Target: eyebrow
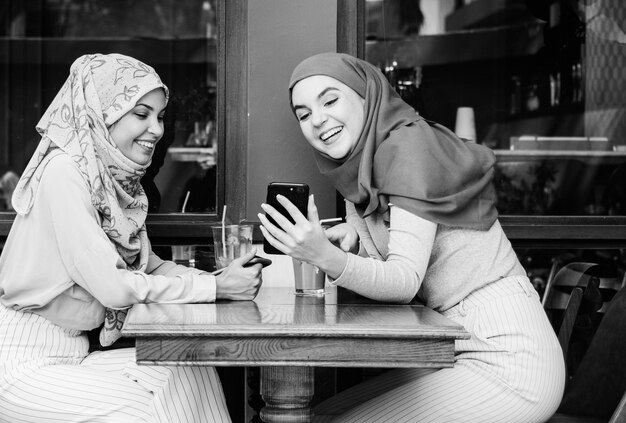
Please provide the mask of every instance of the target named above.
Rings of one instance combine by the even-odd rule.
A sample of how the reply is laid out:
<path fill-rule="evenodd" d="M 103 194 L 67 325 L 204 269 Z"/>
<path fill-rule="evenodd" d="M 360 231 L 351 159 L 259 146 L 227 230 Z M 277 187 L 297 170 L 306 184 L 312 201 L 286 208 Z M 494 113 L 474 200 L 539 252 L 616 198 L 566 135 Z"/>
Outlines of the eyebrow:
<path fill-rule="evenodd" d="M 154 111 L 154 108 L 151 106 L 147 104 L 143 103 L 138 103 L 134 106 L 136 107 L 141 106 L 148 108 L 150 111 Z M 165 107 L 160 113 L 164 113 L 166 109 Z"/>
<path fill-rule="evenodd" d="M 144 103 L 138 103 L 134 106 L 136 107 L 141 106 L 143 106 L 147 108 L 152 111 L 154 111 L 154 108 Z"/>
<path fill-rule="evenodd" d="M 318 94 L 317 98 L 320 99 L 327 93 L 330 91 L 339 91 L 339 89 L 331 86 L 332 87 L 328 87 L 323 90 Z M 302 108 L 306 108 L 305 106 L 301 105 L 294 105 L 294 109 L 296 110 Z"/>

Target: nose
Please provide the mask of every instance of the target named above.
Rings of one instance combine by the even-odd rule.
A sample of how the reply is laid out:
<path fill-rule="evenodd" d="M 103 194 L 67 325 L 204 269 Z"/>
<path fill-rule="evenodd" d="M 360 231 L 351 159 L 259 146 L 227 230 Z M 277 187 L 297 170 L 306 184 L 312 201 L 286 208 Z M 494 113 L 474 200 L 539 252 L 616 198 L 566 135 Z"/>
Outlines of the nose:
<path fill-rule="evenodd" d="M 161 138 L 164 132 L 164 126 L 162 121 L 155 117 L 155 118 L 151 119 L 149 129 L 148 127 L 148 132 L 157 138 L 157 140 Z"/>
<path fill-rule="evenodd" d="M 311 121 L 314 126 L 319 127 L 323 125 L 327 120 L 328 118 L 326 114 L 322 111 L 313 111 L 311 116 L 312 120 Z"/>

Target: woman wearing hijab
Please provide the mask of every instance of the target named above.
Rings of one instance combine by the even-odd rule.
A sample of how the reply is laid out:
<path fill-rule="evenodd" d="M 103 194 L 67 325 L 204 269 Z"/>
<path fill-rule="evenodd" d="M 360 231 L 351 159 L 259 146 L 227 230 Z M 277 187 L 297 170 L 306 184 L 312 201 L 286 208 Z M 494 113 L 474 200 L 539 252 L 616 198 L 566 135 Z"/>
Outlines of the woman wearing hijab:
<path fill-rule="evenodd" d="M 393 370 L 347 390 L 319 405 L 315 411 L 319 421 L 348 422 L 482 422 L 543 422 L 553 414 L 561 400 L 565 380 L 565 365 L 559 344 L 537 296 L 498 221 L 492 180 L 495 157 L 488 148 L 461 140 L 444 126 L 427 121 L 401 100 L 380 71 L 369 63 L 344 54 L 324 53 L 307 58 L 294 69 L 289 86 L 291 106 L 306 140 L 313 148 L 318 166 L 346 200 L 347 222 L 324 231 L 320 225 L 313 197 L 309 198 L 308 219 L 283 197 L 278 198 L 295 220 L 294 225 L 268 205 L 261 206 L 278 223 L 274 226 L 260 213 L 263 234 L 274 247 L 295 258 L 315 265 L 328 274 L 329 282 L 376 300 L 405 303 L 416 297 L 430 307 L 467 328 L 472 338 L 456 342 L 455 367 L 441 370 L 419 369 Z"/>
<path fill-rule="evenodd" d="M 230 422 L 220 381 L 213 367 L 136 366 L 134 347 L 88 353 L 87 331 L 98 327 L 106 320 L 99 339 L 104 346 L 117 340 L 126 309 L 136 303 L 167 303 L 212 302 L 217 298 L 252 300 L 260 285 L 260 266 L 242 267 L 253 254 L 240 258 L 220 277 L 165 261 L 153 254 L 145 227 L 148 200 L 139 182 L 150 162 L 156 144 L 163 134 L 163 118 L 169 91 L 151 67 L 129 56 L 92 54 L 79 57 L 71 67 L 69 77 L 37 125 L 41 140 L 18 184 L 12 199 L 17 215 L 0 258 L 0 422 Z"/>

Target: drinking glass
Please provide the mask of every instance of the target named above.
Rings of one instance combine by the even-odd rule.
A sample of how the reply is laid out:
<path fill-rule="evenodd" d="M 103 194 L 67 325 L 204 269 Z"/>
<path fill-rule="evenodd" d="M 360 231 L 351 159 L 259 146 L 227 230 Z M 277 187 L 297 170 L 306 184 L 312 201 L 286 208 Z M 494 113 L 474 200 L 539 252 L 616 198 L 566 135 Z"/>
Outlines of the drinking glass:
<path fill-rule="evenodd" d="M 295 286 L 295 291 L 297 295 L 319 295 L 324 293 L 325 288 L 325 273 L 315 266 L 305 262 L 292 258 L 294 272 Z"/>
<path fill-rule="evenodd" d="M 246 254 L 252 249 L 253 236 L 253 225 L 249 224 L 232 224 L 230 225 L 221 225 L 212 227 L 216 264 L 216 268 L 219 269 L 228 266 L 233 260 Z"/>

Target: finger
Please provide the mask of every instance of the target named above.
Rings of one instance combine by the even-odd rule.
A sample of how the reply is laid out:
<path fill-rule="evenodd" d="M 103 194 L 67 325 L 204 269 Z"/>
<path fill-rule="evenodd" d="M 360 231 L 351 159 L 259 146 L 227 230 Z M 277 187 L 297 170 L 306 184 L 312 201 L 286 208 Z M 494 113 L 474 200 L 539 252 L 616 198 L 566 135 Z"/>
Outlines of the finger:
<path fill-rule="evenodd" d="M 308 220 L 312 223 L 318 225 L 320 224 L 318 210 L 315 204 L 314 197 L 313 193 L 309 197 L 307 208 Z"/>
<path fill-rule="evenodd" d="M 340 244 L 340 248 L 345 252 L 349 252 L 351 248 L 350 249 L 351 243 L 344 238 L 344 239 Z"/>
<path fill-rule="evenodd" d="M 263 235 L 270 245 L 271 245 L 276 248 L 280 251 L 286 254 L 287 254 L 287 250 L 286 247 L 270 234 L 267 228 L 263 226 L 260 226 L 260 229 Z"/>
<path fill-rule="evenodd" d="M 277 227 L 277 224 L 282 230 L 287 231 L 291 230 L 294 226 L 283 214 L 278 211 L 272 206 L 266 203 L 262 203 L 261 206 L 266 213 L 268 215 L 273 218 L 276 224 L 271 226 Z M 272 229 L 266 225 L 265 226 L 270 230 Z M 277 195 L 277 200 L 279 196 L 281 196 Z"/>
<path fill-rule="evenodd" d="M 288 199 L 286 197 L 279 194 L 276 197 L 280 204 L 281 204 L 294 220 L 297 225 L 299 224 L 308 223 L 307 219 L 297 207 Z"/>
<path fill-rule="evenodd" d="M 328 240 L 333 241 L 340 241 L 343 237 L 343 233 L 338 231 L 334 228 L 329 228 L 324 230 L 324 232 Z"/>
<path fill-rule="evenodd" d="M 265 237 L 271 244 L 275 246 L 272 242 L 273 240 L 284 245 L 288 244 L 291 237 L 288 233 L 278 228 L 269 221 L 266 216 L 259 213 L 258 216 L 262 224 L 260 227 Z M 271 239 L 267 237 L 271 237 Z"/>

